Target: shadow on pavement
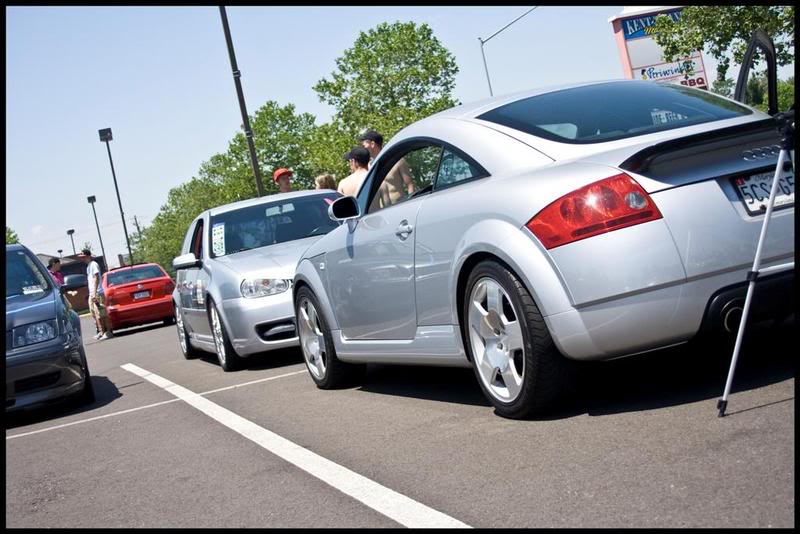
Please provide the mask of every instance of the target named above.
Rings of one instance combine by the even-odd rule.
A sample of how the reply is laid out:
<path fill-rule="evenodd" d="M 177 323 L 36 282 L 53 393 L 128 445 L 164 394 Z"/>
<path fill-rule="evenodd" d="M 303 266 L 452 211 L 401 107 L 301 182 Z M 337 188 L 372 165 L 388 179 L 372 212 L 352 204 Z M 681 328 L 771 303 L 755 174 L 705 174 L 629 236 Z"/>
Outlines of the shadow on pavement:
<path fill-rule="evenodd" d="M 254 371 L 258 371 L 271 369 L 304 363 L 302 353 L 299 347 L 290 347 L 261 353 L 254 354 L 242 359 L 239 369 L 233 372 Z M 202 352 L 197 359 L 220 367 L 220 372 L 224 372 L 221 368 L 217 355 L 212 353 Z"/>
<path fill-rule="evenodd" d="M 723 341 L 716 337 L 706 337 L 675 347 L 606 362 L 576 362 L 576 394 L 547 415 L 532 418 L 539 421 L 563 419 L 585 414 L 596 416 L 655 409 L 719 398 L 723 391 L 733 351 L 733 337 Z M 362 386 L 356 389 L 364 392 L 480 406 L 491 406 L 483 394 L 472 369 L 384 365 L 370 364 Z M 793 317 L 778 326 L 768 322 L 748 326 L 734 377 L 731 394 L 780 382 L 795 376 L 797 367 Z M 740 411 L 757 408 L 750 406 L 736 406 L 731 403 L 727 415 L 734 415 Z M 709 413 L 716 414 L 715 402 L 710 402 Z"/>
<path fill-rule="evenodd" d="M 9 429 L 38 423 L 85 412 L 107 405 L 122 396 L 114 383 L 104 376 L 91 375 L 95 396 L 95 402 L 91 404 L 83 404 L 81 400 L 77 398 L 59 400 L 49 404 L 27 410 L 5 414 L 4 421 L 5 428 Z"/>

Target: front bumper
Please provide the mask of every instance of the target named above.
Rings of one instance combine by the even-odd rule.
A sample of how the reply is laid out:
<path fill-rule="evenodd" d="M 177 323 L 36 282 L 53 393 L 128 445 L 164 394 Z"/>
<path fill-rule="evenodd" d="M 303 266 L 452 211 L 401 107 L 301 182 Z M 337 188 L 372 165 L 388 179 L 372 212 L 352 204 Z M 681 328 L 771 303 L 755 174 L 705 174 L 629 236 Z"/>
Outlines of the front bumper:
<path fill-rule="evenodd" d="M 111 325 L 112 330 L 122 328 L 144 324 L 150 322 L 160 321 L 169 318 L 174 317 L 174 306 L 171 293 L 159 298 L 140 303 L 134 303 L 123 305 L 117 305 L 107 306 L 107 312 Z"/>
<path fill-rule="evenodd" d="M 50 341 L 6 352 L 6 413 L 34 407 L 40 404 L 57 401 L 81 392 L 88 377 L 85 372 L 83 364 L 85 357 L 82 343 L 79 338 L 67 341 L 67 336 L 63 334 Z"/>
<path fill-rule="evenodd" d="M 278 294 L 254 299 L 239 298 L 224 300 L 221 311 L 224 323 L 234 348 L 239 356 L 248 356 L 255 353 L 295 346 L 299 346 L 299 340 L 294 326 L 294 310 L 291 290 Z"/>

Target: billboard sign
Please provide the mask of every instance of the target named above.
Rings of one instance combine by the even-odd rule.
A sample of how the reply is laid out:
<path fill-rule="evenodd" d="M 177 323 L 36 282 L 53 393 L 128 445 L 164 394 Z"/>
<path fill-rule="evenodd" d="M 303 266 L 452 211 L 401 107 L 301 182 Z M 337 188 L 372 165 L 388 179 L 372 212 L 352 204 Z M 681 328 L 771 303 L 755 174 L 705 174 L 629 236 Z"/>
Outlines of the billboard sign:
<path fill-rule="evenodd" d="M 672 82 L 694 87 L 708 89 L 708 82 L 701 53 L 697 51 L 690 56 L 674 62 L 665 62 L 661 48 L 653 39 L 656 16 L 664 14 L 676 21 L 680 19 L 682 7 L 666 7 L 634 8 L 626 7 L 621 14 L 609 20 L 613 26 L 625 77 L 631 79 Z"/>

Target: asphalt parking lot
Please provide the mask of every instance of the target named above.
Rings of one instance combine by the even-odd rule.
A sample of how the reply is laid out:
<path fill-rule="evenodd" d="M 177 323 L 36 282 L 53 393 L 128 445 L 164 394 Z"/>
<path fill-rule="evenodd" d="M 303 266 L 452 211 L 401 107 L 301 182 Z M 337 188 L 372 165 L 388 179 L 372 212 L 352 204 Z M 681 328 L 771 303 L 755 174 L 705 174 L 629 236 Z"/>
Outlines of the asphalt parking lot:
<path fill-rule="evenodd" d="M 188 361 L 181 357 L 174 326 L 152 325 L 123 331 L 109 341 L 84 340 L 98 400 L 91 406 L 52 406 L 33 413 L 6 416 L 6 527 L 387 527 L 410 526 L 530 527 L 794 527 L 796 342 L 794 317 L 780 325 L 760 324 L 748 331 L 725 418 L 717 418 L 716 401 L 723 391 L 731 347 L 718 343 L 690 344 L 617 361 L 580 365 L 578 399 L 547 418 L 513 422 L 494 415 L 469 369 L 370 366 L 363 385 L 338 391 L 318 391 L 307 374 L 299 349 L 256 356 L 240 372 L 224 373 L 212 355 Z M 83 317 L 84 333 L 95 331 Z"/>

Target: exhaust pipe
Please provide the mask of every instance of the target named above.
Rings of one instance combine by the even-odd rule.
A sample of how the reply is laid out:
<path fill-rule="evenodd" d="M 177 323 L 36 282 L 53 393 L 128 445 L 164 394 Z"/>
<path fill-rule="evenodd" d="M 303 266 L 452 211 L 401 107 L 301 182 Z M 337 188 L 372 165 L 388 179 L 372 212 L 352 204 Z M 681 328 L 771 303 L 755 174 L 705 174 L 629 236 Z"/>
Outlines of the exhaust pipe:
<path fill-rule="evenodd" d="M 739 303 L 734 303 L 733 301 L 724 308 L 722 313 L 723 319 L 723 326 L 725 331 L 734 335 L 738 330 L 742 316 L 743 308 Z"/>

